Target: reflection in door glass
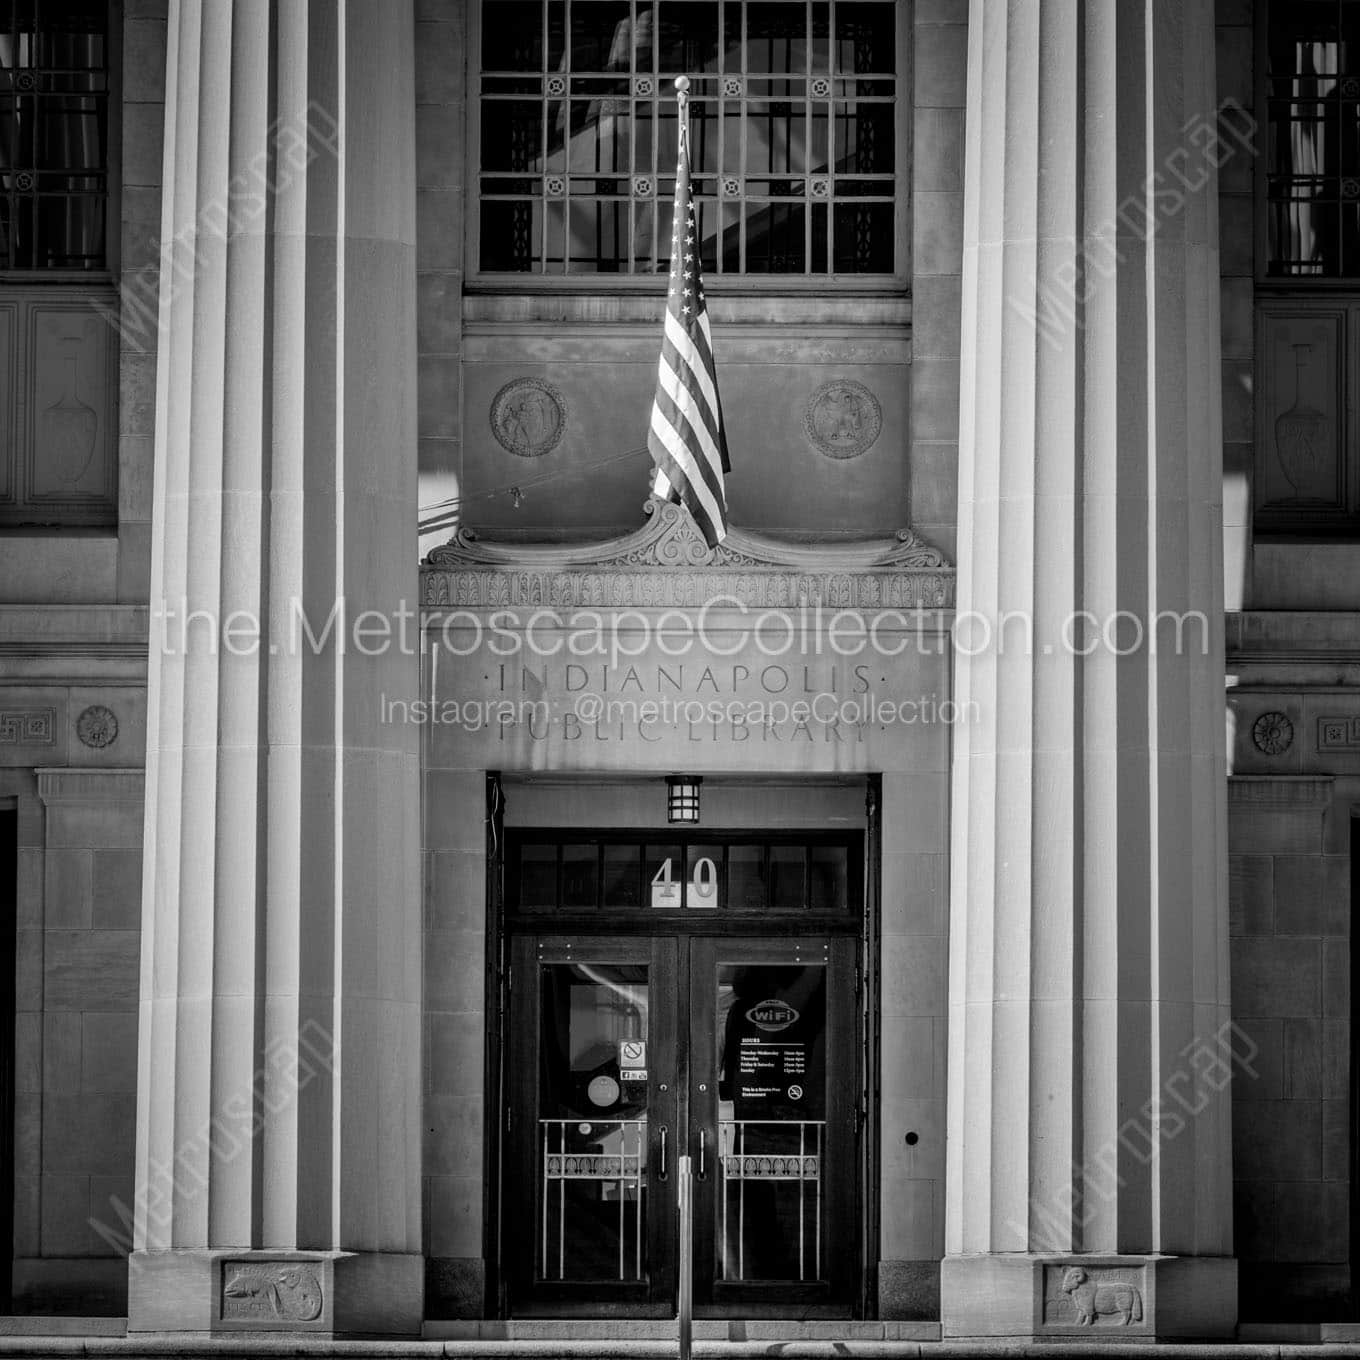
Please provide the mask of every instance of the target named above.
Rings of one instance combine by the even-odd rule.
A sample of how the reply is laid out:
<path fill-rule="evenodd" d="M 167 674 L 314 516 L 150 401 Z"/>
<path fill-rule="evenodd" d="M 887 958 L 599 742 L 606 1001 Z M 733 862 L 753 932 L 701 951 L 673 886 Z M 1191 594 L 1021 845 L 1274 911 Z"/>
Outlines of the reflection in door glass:
<path fill-rule="evenodd" d="M 719 1101 L 720 1198 L 716 1223 L 721 1279 L 732 1281 L 815 1281 L 824 1278 L 821 1246 L 824 1173 L 825 1097 L 826 969 L 820 965 L 756 965 L 719 963 L 717 971 L 717 1026 Z"/>
<path fill-rule="evenodd" d="M 562 1281 L 642 1280 L 645 1276 L 645 1187 L 647 1132 L 648 979 L 646 966 L 579 963 L 543 965 L 541 1000 L 539 1132 L 540 1167 L 538 1276 L 543 1280 Z"/>

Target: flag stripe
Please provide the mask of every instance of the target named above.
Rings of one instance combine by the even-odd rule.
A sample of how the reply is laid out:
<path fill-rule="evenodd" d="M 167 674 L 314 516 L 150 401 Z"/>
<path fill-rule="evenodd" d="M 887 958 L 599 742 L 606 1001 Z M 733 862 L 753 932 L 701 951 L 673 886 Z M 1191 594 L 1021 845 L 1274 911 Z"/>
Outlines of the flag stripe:
<path fill-rule="evenodd" d="M 702 453 L 720 482 L 722 466 L 719 448 L 722 434 L 713 415 L 712 408 L 701 400 L 686 382 L 687 372 L 673 370 L 663 360 L 658 369 L 658 387 L 656 398 L 661 402 L 663 395 L 682 414 L 693 429 L 698 442 L 697 453 Z"/>
<path fill-rule="evenodd" d="M 707 516 L 715 524 L 725 520 L 725 507 L 719 495 L 715 495 L 708 479 L 694 458 L 685 435 L 687 429 L 686 422 L 671 420 L 659 399 L 653 408 L 652 433 L 659 442 L 667 466 L 663 468 L 673 485 L 685 485 L 702 505 Z M 653 442 L 653 453 L 659 452 Z"/>
<path fill-rule="evenodd" d="M 681 454 L 673 454 L 684 469 L 687 477 L 700 477 L 716 503 L 726 503 L 723 492 L 720 453 L 711 434 L 703 422 L 695 422 L 693 404 L 685 399 L 687 394 L 672 390 L 673 379 L 664 374 L 660 377 L 654 406 L 684 441 Z"/>
<path fill-rule="evenodd" d="M 702 246 L 690 181 L 689 150 L 682 109 L 674 207 L 670 279 L 656 387 L 647 441 L 657 464 L 652 493 L 676 498 L 686 505 L 710 547 L 715 547 L 728 532 L 724 475 L 730 468 L 700 264 Z"/>

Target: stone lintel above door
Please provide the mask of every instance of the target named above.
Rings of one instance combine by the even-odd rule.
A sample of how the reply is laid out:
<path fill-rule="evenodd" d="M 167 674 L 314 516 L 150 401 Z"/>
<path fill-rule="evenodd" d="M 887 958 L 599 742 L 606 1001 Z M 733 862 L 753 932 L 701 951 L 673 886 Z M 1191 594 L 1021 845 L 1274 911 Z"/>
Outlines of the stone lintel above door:
<path fill-rule="evenodd" d="M 501 607 L 514 605 L 696 607 L 722 596 L 741 605 L 784 608 L 814 605 L 851 609 L 949 609 L 954 605 L 955 571 L 942 554 L 906 527 L 890 538 L 810 543 L 786 541 L 734 527 L 721 544 L 710 550 L 687 513 L 673 503 L 649 500 L 644 507 L 649 520 L 636 531 L 612 540 L 583 544 L 530 544 L 480 539 L 474 530 L 462 527 L 448 544 L 433 551 L 421 566 L 423 606 Z"/>

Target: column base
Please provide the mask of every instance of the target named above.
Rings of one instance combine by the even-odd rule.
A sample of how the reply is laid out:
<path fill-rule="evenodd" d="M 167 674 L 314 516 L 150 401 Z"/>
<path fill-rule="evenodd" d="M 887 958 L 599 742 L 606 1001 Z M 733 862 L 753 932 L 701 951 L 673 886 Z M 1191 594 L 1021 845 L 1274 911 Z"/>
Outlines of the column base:
<path fill-rule="evenodd" d="M 941 1264 L 942 1339 L 1001 1338 L 1036 1341 L 1071 1338 L 1114 1341 L 1231 1338 L 1235 1330 L 1237 1307 L 1237 1264 L 1234 1258 L 1143 1255 L 1036 1255 L 1031 1254 L 949 1255 Z"/>
<path fill-rule="evenodd" d="M 343 1336 L 418 1335 L 422 1326 L 424 1294 L 424 1257 L 408 1254 L 203 1249 L 132 1253 L 128 1263 L 128 1333 L 223 1333 L 278 1332 Z"/>

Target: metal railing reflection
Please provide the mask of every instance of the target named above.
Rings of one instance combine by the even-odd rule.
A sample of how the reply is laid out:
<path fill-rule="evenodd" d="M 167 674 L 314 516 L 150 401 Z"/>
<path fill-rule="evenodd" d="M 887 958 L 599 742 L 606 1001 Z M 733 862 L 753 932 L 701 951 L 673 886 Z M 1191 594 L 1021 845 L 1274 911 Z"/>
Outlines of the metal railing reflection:
<path fill-rule="evenodd" d="M 796 1184 L 798 1261 L 796 1278 L 801 1281 L 821 1279 L 821 1228 L 824 1121 L 752 1120 L 721 1120 L 719 1124 L 719 1158 L 722 1171 L 721 1200 L 722 1278 L 732 1280 L 789 1278 L 780 1265 L 765 1261 L 747 1274 L 748 1208 L 753 1219 L 792 1216 L 791 1196 L 778 1188 Z M 753 1229 L 763 1243 L 779 1235 L 774 1221 L 753 1221 Z M 756 1187 L 769 1187 L 769 1193 L 761 1191 L 759 1206 L 748 1203 L 756 1196 L 747 1193 Z M 812 1273 L 808 1273 L 809 1235 L 811 1239 Z"/>
<path fill-rule="evenodd" d="M 618 1280 L 643 1279 L 643 1228 L 648 1120 L 644 1119 L 587 1123 L 574 1119 L 540 1119 L 542 1184 L 541 1195 L 541 1274 L 544 1279 L 567 1280 L 568 1212 L 569 1187 L 585 1188 L 591 1182 L 601 1187 L 593 1204 L 606 1205 L 612 1188 L 617 1198 Z M 572 1241 L 574 1261 L 589 1260 L 581 1242 Z M 600 1224 L 574 1220 L 571 1226 L 585 1234 Z M 552 1218 L 556 1216 L 556 1274 L 551 1250 Z M 593 1201 L 578 1195 L 574 1212 L 582 1211 Z M 632 1237 L 632 1274 L 628 1273 L 628 1243 Z M 627 1227 L 630 1205 L 633 1219 L 631 1235 Z"/>

